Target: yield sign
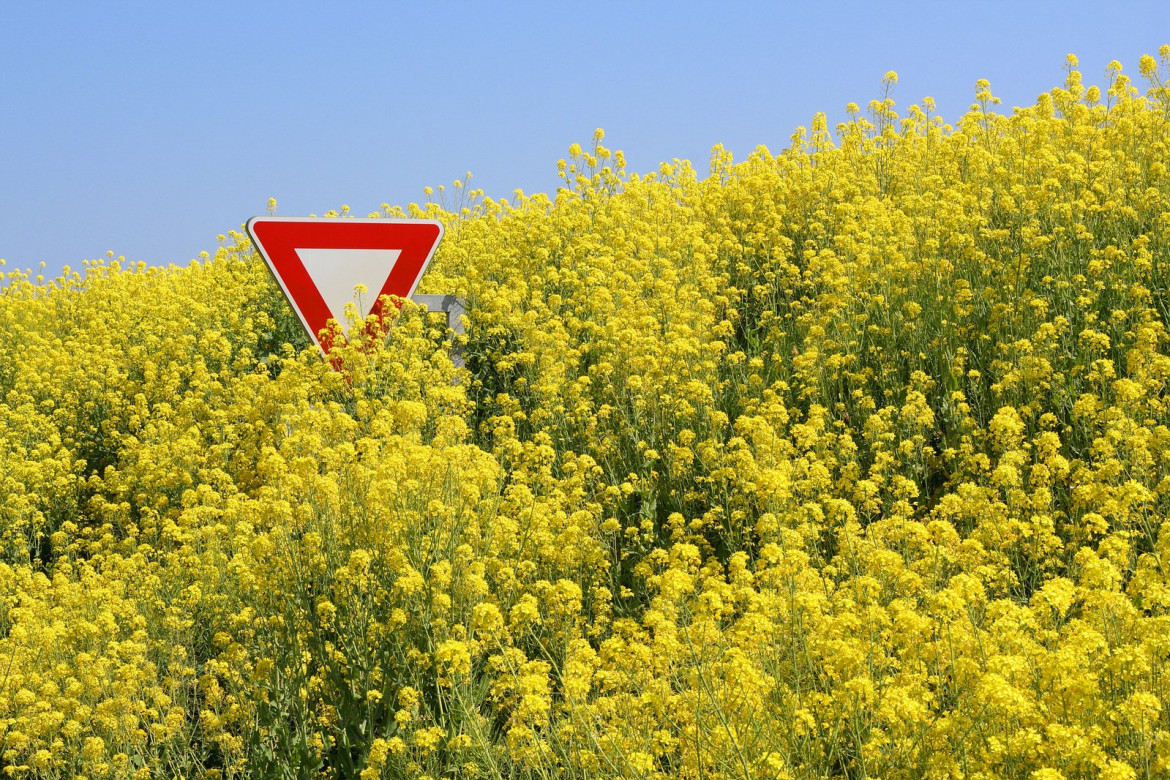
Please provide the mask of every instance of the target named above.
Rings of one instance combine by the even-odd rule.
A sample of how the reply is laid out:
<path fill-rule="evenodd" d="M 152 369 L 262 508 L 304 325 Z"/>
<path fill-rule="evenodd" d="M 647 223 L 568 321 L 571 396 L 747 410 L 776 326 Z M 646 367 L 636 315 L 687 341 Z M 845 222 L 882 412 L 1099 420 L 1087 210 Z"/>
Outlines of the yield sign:
<path fill-rule="evenodd" d="M 406 298 L 411 295 L 431 258 L 443 232 L 442 223 L 433 220 L 297 218 L 255 217 L 246 222 L 247 231 L 312 340 L 326 352 L 330 343 L 323 344 L 319 335 L 331 318 L 346 326 L 345 304 L 356 301 L 355 288 L 359 283 L 366 287 L 359 315 L 381 315 L 381 295 L 391 295 Z"/>

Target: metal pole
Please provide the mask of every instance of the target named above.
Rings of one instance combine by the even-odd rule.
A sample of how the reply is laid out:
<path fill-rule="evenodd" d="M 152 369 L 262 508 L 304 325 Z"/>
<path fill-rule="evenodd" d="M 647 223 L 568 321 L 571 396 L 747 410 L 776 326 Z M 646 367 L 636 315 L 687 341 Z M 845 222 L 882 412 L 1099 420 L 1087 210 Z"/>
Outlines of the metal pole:
<path fill-rule="evenodd" d="M 426 306 L 429 312 L 441 312 L 446 314 L 448 326 L 456 336 L 462 335 L 466 332 L 461 318 L 465 312 L 465 300 L 455 295 L 416 294 L 411 297 L 412 302 Z M 464 367 L 463 346 L 456 338 L 452 345 L 452 363 L 458 367 Z"/>

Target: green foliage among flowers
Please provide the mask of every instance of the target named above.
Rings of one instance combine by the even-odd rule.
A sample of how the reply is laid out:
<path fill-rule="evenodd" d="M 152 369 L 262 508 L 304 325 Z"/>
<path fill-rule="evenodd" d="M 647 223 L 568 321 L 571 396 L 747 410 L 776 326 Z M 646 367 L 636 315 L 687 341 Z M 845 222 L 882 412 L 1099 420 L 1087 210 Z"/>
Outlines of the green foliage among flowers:
<path fill-rule="evenodd" d="M 447 233 L 420 291 L 461 294 L 469 304 L 466 369 L 453 366 L 444 327 L 408 301 L 389 323 L 352 323 L 336 371 L 313 350 L 242 232 L 188 268 L 127 267 L 111 258 L 49 281 L 11 272 L 0 295 L 0 767 L 12 777 L 709 778 L 1132 778 L 1170 775 L 1170 332 L 1170 46 L 1140 61 L 1144 90 L 1111 64 L 1105 89 L 1084 86 L 1071 56 L 1065 84 L 1006 114 L 983 81 L 971 109 L 952 127 L 935 115 L 929 98 L 898 115 L 890 90 L 831 132 L 820 114 L 778 155 L 761 148 L 739 163 L 717 146 L 705 178 L 682 160 L 636 176 L 596 133 L 590 149 L 571 148 L 557 193 L 494 201 L 458 182 L 455 199 L 381 213 L 442 219 Z"/>

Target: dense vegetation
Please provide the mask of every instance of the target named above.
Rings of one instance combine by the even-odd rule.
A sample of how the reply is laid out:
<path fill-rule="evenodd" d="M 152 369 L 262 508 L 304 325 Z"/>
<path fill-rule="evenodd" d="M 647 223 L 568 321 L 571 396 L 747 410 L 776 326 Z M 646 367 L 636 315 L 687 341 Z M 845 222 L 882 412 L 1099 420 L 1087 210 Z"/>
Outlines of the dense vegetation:
<path fill-rule="evenodd" d="M 571 148 L 558 193 L 495 201 L 457 185 L 456 202 L 382 211 L 443 219 L 447 233 L 420 291 L 462 294 L 468 301 L 467 369 L 453 367 L 443 326 L 408 302 L 390 323 L 352 326 L 338 373 L 313 350 L 242 232 L 188 268 L 131 268 L 110 258 L 46 282 L 13 272 L 0 295 L 0 762 L 6 775 L 50 777 L 260 776 L 465 777 L 1144 777 L 1170 774 L 1170 399 L 1170 99 L 1170 47 L 1141 61 L 1141 91 L 1113 64 L 1104 90 L 1084 86 L 1071 56 L 1065 84 L 1006 114 L 982 81 L 973 108 L 952 127 L 934 115 L 929 98 L 898 115 L 889 91 L 831 133 L 820 114 L 778 155 L 761 148 L 738 164 L 716 147 L 705 179 L 680 160 L 634 176 L 597 133 L 590 149 Z"/>

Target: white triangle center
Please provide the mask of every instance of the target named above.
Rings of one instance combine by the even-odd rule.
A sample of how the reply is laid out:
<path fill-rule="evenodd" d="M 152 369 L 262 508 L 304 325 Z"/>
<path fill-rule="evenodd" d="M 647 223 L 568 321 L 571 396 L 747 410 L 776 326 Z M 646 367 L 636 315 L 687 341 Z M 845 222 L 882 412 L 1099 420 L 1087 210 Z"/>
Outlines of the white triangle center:
<path fill-rule="evenodd" d="M 349 249 L 327 248 L 296 248 L 295 252 L 320 293 L 331 314 L 344 327 L 348 324 L 345 315 L 345 305 L 351 301 L 357 303 L 354 287 L 362 283 L 368 290 L 360 296 L 359 314 L 364 317 L 369 312 L 401 253 L 400 249 Z"/>

